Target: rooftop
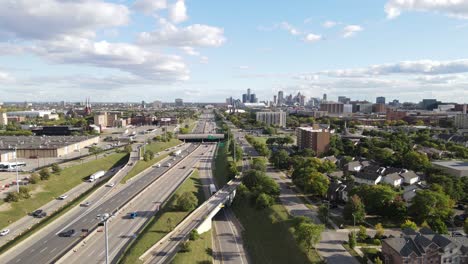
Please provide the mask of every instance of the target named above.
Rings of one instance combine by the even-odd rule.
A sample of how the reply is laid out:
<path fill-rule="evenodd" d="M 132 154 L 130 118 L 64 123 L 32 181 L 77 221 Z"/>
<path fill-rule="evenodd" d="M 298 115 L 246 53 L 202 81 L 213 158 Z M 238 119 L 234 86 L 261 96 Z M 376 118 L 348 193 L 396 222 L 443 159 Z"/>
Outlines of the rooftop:
<path fill-rule="evenodd" d="M 16 147 L 19 149 L 54 149 L 66 146 L 86 140 L 97 136 L 0 136 L 0 150 L 11 150 Z"/>
<path fill-rule="evenodd" d="M 468 161 L 456 160 L 453 160 L 449 161 L 436 161 L 432 162 L 433 164 L 438 165 L 443 167 L 447 167 L 455 170 L 462 171 L 468 171 Z"/>

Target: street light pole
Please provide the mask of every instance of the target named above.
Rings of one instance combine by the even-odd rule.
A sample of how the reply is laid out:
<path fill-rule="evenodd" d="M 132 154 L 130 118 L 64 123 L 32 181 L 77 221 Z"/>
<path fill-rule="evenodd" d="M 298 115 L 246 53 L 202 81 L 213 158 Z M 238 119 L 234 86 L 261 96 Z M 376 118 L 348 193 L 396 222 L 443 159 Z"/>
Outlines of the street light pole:
<path fill-rule="evenodd" d="M 17 154 L 17 147 L 15 147 L 15 163 L 16 175 L 16 179 L 17 191 L 19 194 L 19 176 L 18 169 Z"/>
<path fill-rule="evenodd" d="M 104 221 L 105 237 L 105 250 L 106 260 L 106 264 L 109 264 L 109 256 L 108 251 L 109 253 L 108 244 L 108 234 L 107 219 Z"/>

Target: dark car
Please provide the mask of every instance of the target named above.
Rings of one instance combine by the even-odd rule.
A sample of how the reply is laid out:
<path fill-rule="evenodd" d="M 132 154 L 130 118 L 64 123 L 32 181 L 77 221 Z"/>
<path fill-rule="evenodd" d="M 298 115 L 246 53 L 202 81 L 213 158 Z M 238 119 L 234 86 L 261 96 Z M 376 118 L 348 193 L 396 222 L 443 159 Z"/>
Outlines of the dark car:
<path fill-rule="evenodd" d="M 134 219 L 138 216 L 136 212 L 131 212 L 133 213 L 130 213 L 129 217 L 131 218 L 129 219 Z"/>
<path fill-rule="evenodd" d="M 72 237 L 76 235 L 76 233 L 74 229 L 69 229 L 71 230 L 65 231 L 59 234 L 60 237 Z"/>
<path fill-rule="evenodd" d="M 464 205 L 462 204 L 458 204 L 457 207 L 458 210 L 464 210 Z"/>
<path fill-rule="evenodd" d="M 40 209 L 37 210 L 32 213 L 32 216 L 38 218 L 42 218 L 48 215 L 47 214 L 45 211 L 44 211 Z"/>

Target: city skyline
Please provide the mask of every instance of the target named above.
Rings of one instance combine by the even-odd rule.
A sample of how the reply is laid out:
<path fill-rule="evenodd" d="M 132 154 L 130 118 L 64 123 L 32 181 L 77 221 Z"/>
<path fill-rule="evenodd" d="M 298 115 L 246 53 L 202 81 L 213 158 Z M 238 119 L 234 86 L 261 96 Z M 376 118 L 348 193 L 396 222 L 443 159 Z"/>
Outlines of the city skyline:
<path fill-rule="evenodd" d="M 2 101 L 81 101 L 84 95 L 92 95 L 94 102 L 131 102 L 160 100 L 171 102 L 178 97 L 185 101 L 224 102 L 225 98 L 243 93 L 249 88 L 254 90 L 259 101 L 270 100 L 280 91 L 320 98 L 325 92 L 334 102 L 339 95 L 373 102 L 378 96 L 405 101 L 418 102 L 425 98 L 436 98 L 441 101 L 463 103 L 468 94 L 468 61 L 462 52 L 467 44 L 468 2 L 442 2 L 436 5 L 425 0 L 415 1 L 378 1 L 309 3 L 304 1 L 292 3 L 255 2 L 246 7 L 239 3 L 210 2 L 201 4 L 191 1 L 140 0 L 124 1 L 85 0 L 66 2 L 54 0 L 28 1 L 0 2 L 0 63 L 0 89 L 3 93 Z M 239 20 L 239 13 L 245 14 Z"/>

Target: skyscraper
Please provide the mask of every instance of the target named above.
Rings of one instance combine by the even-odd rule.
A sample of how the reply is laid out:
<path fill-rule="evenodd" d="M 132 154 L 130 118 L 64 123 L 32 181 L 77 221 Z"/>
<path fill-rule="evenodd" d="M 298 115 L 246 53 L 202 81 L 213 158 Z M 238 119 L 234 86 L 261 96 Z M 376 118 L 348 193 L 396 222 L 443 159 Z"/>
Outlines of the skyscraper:
<path fill-rule="evenodd" d="M 386 102 L 386 98 L 384 97 L 377 97 L 376 100 L 376 104 L 385 104 Z"/>
<path fill-rule="evenodd" d="M 278 94 L 277 103 L 280 107 L 283 103 L 284 105 L 284 95 L 283 91 L 279 91 Z"/>
<path fill-rule="evenodd" d="M 327 100 L 327 94 L 325 94 L 327 93 L 323 94 L 323 100 L 322 101 L 326 102 Z"/>
<path fill-rule="evenodd" d="M 277 97 L 278 96 L 274 95 L 273 100 L 273 104 L 276 105 L 277 103 Z"/>

